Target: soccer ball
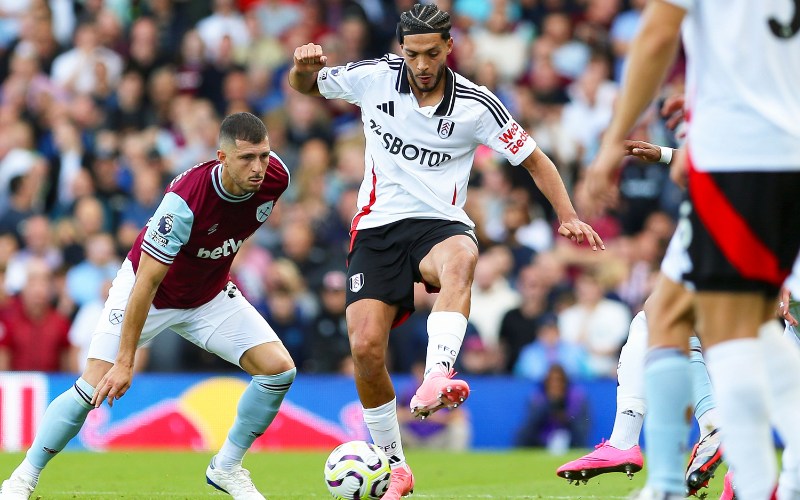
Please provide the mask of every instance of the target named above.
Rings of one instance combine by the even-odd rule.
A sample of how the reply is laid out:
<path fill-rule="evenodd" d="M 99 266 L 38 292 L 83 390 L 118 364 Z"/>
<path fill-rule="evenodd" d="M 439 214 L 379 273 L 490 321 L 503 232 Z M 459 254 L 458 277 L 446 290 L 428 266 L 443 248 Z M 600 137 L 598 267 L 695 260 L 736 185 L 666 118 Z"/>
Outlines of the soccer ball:
<path fill-rule="evenodd" d="M 391 471 L 388 458 L 381 449 L 373 444 L 362 441 L 352 441 L 340 445 L 331 452 L 325 464 L 324 476 L 327 487 L 336 500 L 376 500 L 382 498 L 389 486 Z"/>

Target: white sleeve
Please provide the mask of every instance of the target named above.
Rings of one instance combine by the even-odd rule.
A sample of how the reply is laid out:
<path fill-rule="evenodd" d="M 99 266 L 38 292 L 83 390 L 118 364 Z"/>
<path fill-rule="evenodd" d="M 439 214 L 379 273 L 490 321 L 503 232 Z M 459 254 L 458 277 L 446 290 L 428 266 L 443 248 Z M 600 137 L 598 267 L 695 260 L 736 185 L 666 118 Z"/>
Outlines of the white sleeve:
<path fill-rule="evenodd" d="M 505 107 L 495 95 L 485 87 L 478 87 L 468 91 L 469 98 L 481 103 L 483 105 L 478 107 L 481 111 L 476 129 L 477 141 L 488 146 L 505 157 L 513 165 L 518 165 L 530 155 L 536 149 L 536 144 L 532 137 L 513 118 Z"/>
<path fill-rule="evenodd" d="M 322 96 L 328 99 L 339 98 L 356 105 L 360 105 L 365 90 L 371 82 L 375 73 L 376 66 L 369 61 L 361 61 L 356 63 L 349 63 L 345 66 L 327 67 L 319 71 L 317 75 L 317 85 Z"/>

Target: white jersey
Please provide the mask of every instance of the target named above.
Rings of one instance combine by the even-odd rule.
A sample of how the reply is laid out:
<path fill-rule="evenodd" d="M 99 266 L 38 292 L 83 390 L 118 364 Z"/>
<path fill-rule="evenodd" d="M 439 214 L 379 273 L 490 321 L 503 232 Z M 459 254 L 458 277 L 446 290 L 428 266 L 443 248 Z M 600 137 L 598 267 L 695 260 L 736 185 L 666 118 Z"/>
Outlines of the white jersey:
<path fill-rule="evenodd" d="M 444 98 L 437 106 L 420 107 L 411 91 L 403 58 L 393 55 L 387 55 L 382 58 L 322 69 L 318 74 L 317 81 L 320 92 L 326 98 L 341 98 L 361 107 L 366 139 L 365 160 L 365 175 L 358 196 L 358 211 L 351 226 L 355 230 L 376 227 L 409 218 L 429 218 L 459 221 L 475 227 L 463 209 L 467 194 L 467 185 L 476 149 L 482 143 L 504 155 L 512 165 L 518 165 L 534 151 L 536 143 L 510 115 L 507 109 L 487 88 L 478 86 L 447 68 Z"/>
<path fill-rule="evenodd" d="M 688 146 L 695 168 L 700 171 L 779 171 L 800 170 L 800 40 L 800 9 L 793 0 L 667 0 L 688 11 L 683 27 L 684 43 L 688 57 L 687 86 Z"/>

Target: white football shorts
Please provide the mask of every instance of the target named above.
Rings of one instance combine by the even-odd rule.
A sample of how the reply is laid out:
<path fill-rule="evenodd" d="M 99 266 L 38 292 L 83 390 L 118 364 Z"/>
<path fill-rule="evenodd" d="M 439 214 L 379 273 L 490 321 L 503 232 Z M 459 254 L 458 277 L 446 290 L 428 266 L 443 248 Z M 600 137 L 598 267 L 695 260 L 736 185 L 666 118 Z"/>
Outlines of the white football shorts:
<path fill-rule="evenodd" d="M 189 341 L 237 366 L 241 357 L 248 349 L 264 343 L 279 341 L 278 336 L 266 321 L 242 295 L 240 291 L 234 289 L 230 294 L 225 289 L 209 302 L 194 309 L 157 309 L 151 305 L 138 345 L 140 347 L 147 344 L 165 329 L 170 328 Z M 94 332 L 87 357 L 114 363 L 119 348 L 122 320 L 135 279 L 131 262 L 126 258 L 113 282 L 102 313 Z"/>

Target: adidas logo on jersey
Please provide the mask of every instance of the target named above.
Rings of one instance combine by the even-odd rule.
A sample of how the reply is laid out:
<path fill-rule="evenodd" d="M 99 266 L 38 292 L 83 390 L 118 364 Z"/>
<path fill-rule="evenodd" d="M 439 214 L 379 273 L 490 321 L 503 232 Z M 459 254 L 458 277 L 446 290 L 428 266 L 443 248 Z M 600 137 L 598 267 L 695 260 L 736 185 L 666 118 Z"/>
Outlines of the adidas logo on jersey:
<path fill-rule="evenodd" d="M 197 256 L 199 258 L 204 258 L 216 260 L 224 256 L 228 256 L 236 253 L 243 243 L 243 240 L 234 241 L 231 237 L 228 240 L 224 241 L 222 245 L 211 250 L 207 250 L 201 247 L 198 251 Z"/>
<path fill-rule="evenodd" d="M 393 117 L 394 115 L 394 101 L 388 101 L 390 102 L 380 104 L 376 106 L 376 108 Z"/>

